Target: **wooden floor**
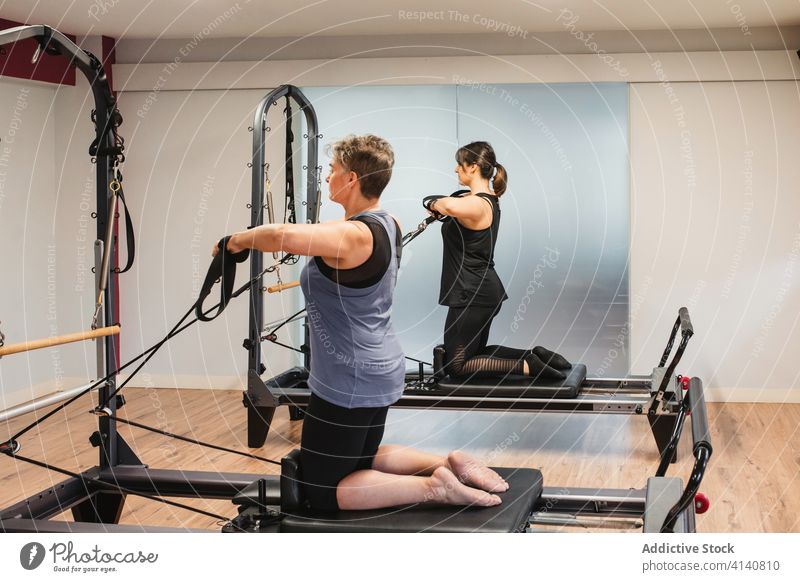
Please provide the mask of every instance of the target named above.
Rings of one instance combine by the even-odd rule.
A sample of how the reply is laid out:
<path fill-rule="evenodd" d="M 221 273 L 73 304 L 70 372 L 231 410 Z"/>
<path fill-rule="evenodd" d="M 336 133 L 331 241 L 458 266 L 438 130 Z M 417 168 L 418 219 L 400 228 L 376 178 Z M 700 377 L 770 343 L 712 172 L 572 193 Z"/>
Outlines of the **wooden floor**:
<path fill-rule="evenodd" d="M 455 448 L 466 450 L 497 466 L 533 467 L 543 471 L 546 486 L 573 487 L 641 488 L 658 465 L 657 450 L 644 417 L 597 415 L 391 410 L 383 442 L 403 444 L 442 453 Z M 701 490 L 711 498 L 711 510 L 697 518 L 698 532 L 800 532 L 800 405 L 782 404 L 707 404 L 714 452 Z M 127 404 L 120 415 L 158 428 L 235 449 L 246 450 L 246 419 L 239 391 L 127 389 Z M 88 395 L 22 438 L 22 454 L 77 472 L 97 465 L 97 450 L 89 446 L 88 437 L 96 428 L 96 419 L 89 412 L 93 405 Z M 273 474 L 276 468 L 261 462 L 203 448 L 121 425 L 120 432 L 144 462 L 154 468 Z M 62 476 L 0 455 L 0 507 L 5 507 L 62 481 Z M 212 518 L 129 495 L 121 523 L 219 530 L 219 526 Z M 275 460 L 298 445 L 302 423 L 289 421 L 287 408 L 280 408 L 264 448 L 250 451 Z M 235 516 L 234 507 L 227 501 L 194 499 L 180 501 L 219 515 Z M 691 465 L 688 423 L 677 462 L 668 474 L 688 477 Z M 0 427 L 0 440 L 6 438 L 35 419 L 31 413 Z"/>

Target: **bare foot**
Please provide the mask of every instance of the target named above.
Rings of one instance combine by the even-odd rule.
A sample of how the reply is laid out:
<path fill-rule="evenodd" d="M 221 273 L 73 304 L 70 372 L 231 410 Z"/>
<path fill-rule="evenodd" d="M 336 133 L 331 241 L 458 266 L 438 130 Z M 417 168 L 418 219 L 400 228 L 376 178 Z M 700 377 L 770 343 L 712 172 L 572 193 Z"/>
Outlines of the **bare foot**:
<path fill-rule="evenodd" d="M 480 463 L 469 455 L 461 451 L 453 451 L 448 456 L 448 463 L 453 472 L 458 478 L 462 482 L 467 485 L 478 488 L 491 493 L 499 493 L 507 491 L 509 487 L 508 483 L 499 476 L 496 472 Z"/>
<path fill-rule="evenodd" d="M 488 507 L 500 504 L 501 500 L 497 495 L 493 495 L 485 491 L 469 487 L 459 481 L 452 471 L 445 467 L 438 467 L 430 477 L 431 484 L 430 501 L 454 505 L 464 505 Z"/>

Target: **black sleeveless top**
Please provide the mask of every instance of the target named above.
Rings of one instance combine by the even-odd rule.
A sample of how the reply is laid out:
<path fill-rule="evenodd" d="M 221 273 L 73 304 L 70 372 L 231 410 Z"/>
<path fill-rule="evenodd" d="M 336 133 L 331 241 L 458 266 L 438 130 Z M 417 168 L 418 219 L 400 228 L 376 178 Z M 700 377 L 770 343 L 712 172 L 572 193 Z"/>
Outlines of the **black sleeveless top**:
<path fill-rule="evenodd" d="M 494 268 L 494 251 L 499 230 L 500 210 L 497 197 L 486 193 L 474 194 L 489 201 L 492 206 L 492 224 L 483 230 L 472 230 L 465 227 L 452 217 L 448 217 L 443 223 L 441 230 L 443 241 L 443 255 L 439 304 L 451 307 L 463 307 L 469 305 L 494 307 L 508 298 L 503 285 Z"/>

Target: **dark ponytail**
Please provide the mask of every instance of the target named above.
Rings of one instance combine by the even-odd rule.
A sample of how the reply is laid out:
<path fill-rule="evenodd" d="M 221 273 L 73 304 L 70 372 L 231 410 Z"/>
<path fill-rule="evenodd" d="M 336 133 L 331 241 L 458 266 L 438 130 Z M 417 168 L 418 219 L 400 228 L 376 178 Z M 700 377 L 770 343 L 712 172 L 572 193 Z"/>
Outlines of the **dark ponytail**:
<path fill-rule="evenodd" d="M 506 191 L 508 178 L 505 168 L 497 162 L 494 150 L 488 142 L 478 141 L 466 145 L 458 149 L 455 157 L 458 164 L 462 166 L 469 165 L 478 165 L 481 177 L 491 181 L 494 192 L 499 198 Z"/>
<path fill-rule="evenodd" d="M 495 164 L 496 171 L 495 175 L 492 181 L 492 186 L 495 194 L 499 197 L 503 195 L 507 188 L 507 174 L 505 168 L 501 164 L 497 163 Z"/>

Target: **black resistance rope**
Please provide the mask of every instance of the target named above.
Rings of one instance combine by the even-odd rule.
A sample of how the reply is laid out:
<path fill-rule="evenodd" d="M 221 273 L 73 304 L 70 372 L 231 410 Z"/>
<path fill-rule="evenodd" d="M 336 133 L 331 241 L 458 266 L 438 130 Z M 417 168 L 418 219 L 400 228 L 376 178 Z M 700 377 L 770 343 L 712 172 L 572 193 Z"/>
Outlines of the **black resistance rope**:
<path fill-rule="evenodd" d="M 229 518 L 202 510 L 197 508 L 157 496 L 151 495 L 126 488 L 118 484 L 105 481 L 96 478 L 92 478 L 30 458 L 18 455 L 13 455 L 14 458 L 42 468 L 68 476 L 81 481 L 85 483 L 89 483 L 124 493 L 137 496 L 187 510 L 225 522 L 229 522 Z"/>

